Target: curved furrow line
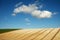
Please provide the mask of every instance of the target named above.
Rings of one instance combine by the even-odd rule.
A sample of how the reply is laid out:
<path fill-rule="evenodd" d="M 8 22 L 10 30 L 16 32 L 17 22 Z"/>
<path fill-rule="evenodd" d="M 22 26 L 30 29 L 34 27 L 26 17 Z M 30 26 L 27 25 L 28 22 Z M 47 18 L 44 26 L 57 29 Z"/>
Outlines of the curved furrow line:
<path fill-rule="evenodd" d="M 38 40 L 36 39 L 40 40 L 42 38 L 52 30 L 53 29 L 47 29 L 47 31 L 46 31 L 40 35 L 38 36 L 34 39 L 32 40 Z"/>
<path fill-rule="evenodd" d="M 26 40 L 33 40 L 31 39 L 35 37 L 40 34 L 41 34 L 47 30 L 48 29 L 44 29 L 42 30 L 37 32 L 23 39 L 24 40 L 28 39 Z M 37 33 L 38 33 L 38 34 L 37 35 Z"/>
<path fill-rule="evenodd" d="M 17 38 L 23 35 L 26 35 L 24 34 L 32 31 L 28 30 L 23 30 L 22 32 L 18 31 L 20 33 L 16 33 L 15 36 L 12 37 L 12 39 L 17 40 L 15 39 L 19 39 Z"/>
<path fill-rule="evenodd" d="M 30 29 L 31 32 L 26 33 L 21 36 L 18 38 L 16 39 L 20 39 L 20 40 L 26 36 L 28 36 L 35 33 L 36 32 L 38 32 L 37 28 L 36 30 L 32 30 L 32 32 Z M 41 30 L 43 29 L 38 29 Z"/>
<path fill-rule="evenodd" d="M 27 34 L 29 35 L 22 38 L 21 39 L 21 40 L 25 40 L 27 37 L 27 39 L 32 36 L 33 36 L 37 33 L 43 31 L 43 29 L 41 30 L 37 30 L 39 31 L 29 34 Z"/>
<path fill-rule="evenodd" d="M 60 32 L 60 28 L 56 33 L 51 39 L 52 40 L 54 39 L 56 35 Z"/>
<path fill-rule="evenodd" d="M 15 39 L 15 36 L 19 35 L 17 34 L 21 35 L 26 32 L 29 32 L 31 30 L 19 30 L 15 31 L 3 34 L 2 36 L 1 34 L 1 39 L 7 39 L 5 40 Z"/>
<path fill-rule="evenodd" d="M 55 36 L 53 40 L 60 40 L 60 30 L 59 28 L 59 33 Z"/>
<path fill-rule="evenodd" d="M 42 38 L 39 40 L 43 40 L 47 35 L 51 33 L 54 29 L 53 29 L 49 32 Z"/>
<path fill-rule="evenodd" d="M 53 31 L 52 31 L 44 38 L 41 40 L 51 40 L 54 35 L 56 34 L 59 29 L 55 29 L 55 27 Z"/>

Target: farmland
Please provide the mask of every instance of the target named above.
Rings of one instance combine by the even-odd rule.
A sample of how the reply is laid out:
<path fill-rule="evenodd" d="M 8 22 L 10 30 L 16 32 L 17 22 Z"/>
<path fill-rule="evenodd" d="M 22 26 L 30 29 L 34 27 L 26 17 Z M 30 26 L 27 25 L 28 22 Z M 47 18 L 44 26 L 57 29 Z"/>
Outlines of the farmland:
<path fill-rule="evenodd" d="M 12 31 L 1 34 L 0 35 L 0 40 L 60 40 L 60 28 L 42 28 L 38 29 L 25 29 Z"/>

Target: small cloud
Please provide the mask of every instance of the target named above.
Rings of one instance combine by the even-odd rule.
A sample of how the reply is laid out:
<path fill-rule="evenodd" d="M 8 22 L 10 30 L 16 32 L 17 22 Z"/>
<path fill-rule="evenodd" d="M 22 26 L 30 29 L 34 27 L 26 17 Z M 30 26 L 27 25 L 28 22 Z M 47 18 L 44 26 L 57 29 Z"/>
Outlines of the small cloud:
<path fill-rule="evenodd" d="M 20 2 L 16 4 L 15 7 L 21 6 L 20 5 L 24 2 Z"/>
<path fill-rule="evenodd" d="M 44 5 L 42 4 L 38 7 L 41 9 L 42 9 Z"/>
<path fill-rule="evenodd" d="M 16 16 L 17 15 L 13 13 L 12 16 Z"/>
<path fill-rule="evenodd" d="M 26 24 L 27 25 L 31 25 L 30 19 L 29 18 L 25 18 Z"/>
<path fill-rule="evenodd" d="M 30 19 L 29 18 L 25 18 L 26 23 L 27 22 L 30 22 Z"/>
<path fill-rule="evenodd" d="M 31 25 L 31 23 L 26 23 L 26 25 Z"/>
<path fill-rule="evenodd" d="M 59 13 L 55 12 L 53 14 L 55 15 Z"/>

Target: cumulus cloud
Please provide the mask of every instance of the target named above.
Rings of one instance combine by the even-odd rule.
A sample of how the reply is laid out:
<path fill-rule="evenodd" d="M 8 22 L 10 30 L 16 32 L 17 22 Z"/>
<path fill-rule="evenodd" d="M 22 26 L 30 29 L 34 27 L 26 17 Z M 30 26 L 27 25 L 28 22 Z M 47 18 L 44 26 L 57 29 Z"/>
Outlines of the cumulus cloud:
<path fill-rule="evenodd" d="M 39 7 L 42 7 L 42 5 L 40 6 L 41 5 L 37 6 L 36 4 L 30 4 L 28 5 L 22 5 L 14 9 L 13 13 L 14 12 L 13 16 L 14 15 L 21 12 L 28 13 L 32 15 L 33 16 L 40 18 L 48 18 L 52 17 L 53 13 L 49 11 L 45 10 L 41 10 L 43 11 L 39 10 Z"/>
<path fill-rule="evenodd" d="M 45 11 L 36 10 L 32 12 L 32 15 L 37 17 L 40 18 L 50 18 L 52 16 L 52 12 L 48 11 L 47 11 L 43 10 Z"/>
<path fill-rule="evenodd" d="M 26 23 L 27 22 L 30 22 L 30 19 L 29 18 L 25 18 Z"/>
<path fill-rule="evenodd" d="M 32 15 L 38 17 L 40 15 L 41 11 L 39 10 L 34 10 L 32 13 Z"/>
<path fill-rule="evenodd" d="M 19 7 L 14 9 L 14 13 L 24 12 L 28 13 L 32 13 L 31 12 L 38 9 L 38 7 L 34 4 L 31 5 L 30 3 L 27 7 L 27 5 L 23 5 Z"/>
<path fill-rule="evenodd" d="M 40 15 L 41 18 L 50 18 L 52 16 L 52 12 L 48 11 L 42 11 Z"/>

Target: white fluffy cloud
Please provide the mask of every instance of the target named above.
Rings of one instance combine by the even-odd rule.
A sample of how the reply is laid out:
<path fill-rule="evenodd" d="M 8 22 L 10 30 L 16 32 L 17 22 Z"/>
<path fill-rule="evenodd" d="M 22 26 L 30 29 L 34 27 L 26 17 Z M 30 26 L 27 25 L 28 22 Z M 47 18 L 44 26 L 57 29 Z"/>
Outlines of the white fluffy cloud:
<path fill-rule="evenodd" d="M 52 12 L 44 10 L 40 11 L 42 10 L 37 10 L 40 8 L 35 4 L 31 4 L 27 5 L 22 5 L 19 7 L 15 8 L 13 12 L 14 12 L 13 16 L 14 15 L 21 12 L 28 13 L 32 15 L 33 16 L 40 18 L 48 18 L 52 17 L 53 13 L 52 15 Z"/>
<path fill-rule="evenodd" d="M 52 12 L 48 11 L 42 11 L 40 15 L 41 18 L 50 18 L 52 16 Z"/>
<path fill-rule="evenodd" d="M 24 12 L 28 13 L 32 13 L 31 12 L 38 9 L 38 7 L 36 5 L 32 4 L 33 5 L 29 4 L 27 7 L 27 5 L 23 5 L 19 7 L 14 9 L 14 13 Z"/>
<path fill-rule="evenodd" d="M 52 12 L 46 11 L 45 11 L 36 10 L 32 12 L 32 15 L 37 17 L 40 18 L 50 18 L 52 16 Z"/>

